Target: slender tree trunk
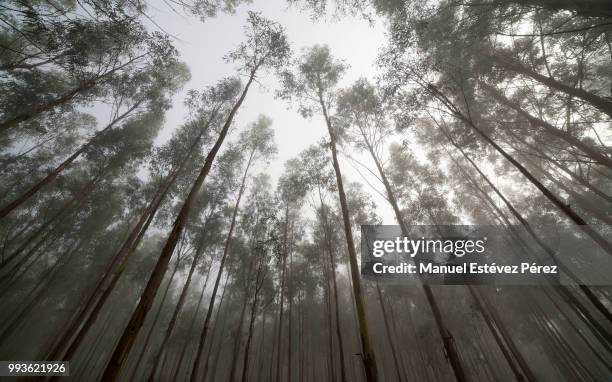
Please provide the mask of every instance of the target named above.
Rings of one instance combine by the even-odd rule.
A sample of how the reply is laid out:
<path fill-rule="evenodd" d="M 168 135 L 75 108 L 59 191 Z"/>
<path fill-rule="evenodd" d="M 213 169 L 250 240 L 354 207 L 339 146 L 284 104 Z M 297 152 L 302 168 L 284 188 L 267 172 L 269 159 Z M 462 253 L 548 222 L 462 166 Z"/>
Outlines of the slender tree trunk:
<path fill-rule="evenodd" d="M 286 263 L 286 252 L 283 256 L 282 268 L 281 281 L 280 296 L 279 305 L 279 310 L 277 342 L 277 355 L 276 362 L 275 375 L 274 382 L 281 382 L 281 374 L 282 344 L 283 323 L 284 313 L 284 287 L 285 283 Z"/>
<path fill-rule="evenodd" d="M 357 263 L 357 258 L 351 226 L 349 211 L 337 154 L 336 140 L 329 115 L 321 93 L 319 99 L 326 123 L 330 139 L 330 147 L 332 155 L 332 161 L 335 172 L 343 218 L 344 228 L 348 249 L 350 266 L 354 296 L 356 304 L 362 351 L 362 357 L 368 382 L 378 382 L 378 374 L 374 350 L 371 339 L 367 320 L 363 295 L 361 287 L 359 267 Z"/>
<path fill-rule="evenodd" d="M 300 332 L 299 337 L 300 344 L 299 342 L 300 355 L 299 357 L 300 361 L 299 366 L 300 364 L 299 377 L 299 382 L 304 382 L 305 358 L 304 330 L 305 322 L 305 316 L 304 297 L 302 297 L 299 310 L 300 318 L 299 322 L 300 322 L 299 328 Z"/>
<path fill-rule="evenodd" d="M 226 277 L 223 288 L 223 290 L 215 316 L 214 322 L 217 323 L 221 322 L 225 322 L 226 317 L 228 313 L 229 305 L 231 301 L 231 295 L 229 295 L 230 300 L 226 304 L 228 307 L 224 307 L 223 304 L 225 299 L 229 277 Z M 214 346 L 217 330 L 216 330 L 218 325 L 215 325 L 210 342 L 206 355 L 206 359 L 204 369 L 208 370 L 208 366 L 210 362 L 210 358 L 212 354 L 212 349 Z M 202 380 L 206 381 L 208 375 L 204 375 Z M 223 306 L 223 315 L 221 315 L 222 308 Z M 220 344 L 223 342 L 219 342 Z M 225 326 L 222 327 L 225 328 Z"/>
<path fill-rule="evenodd" d="M 230 225 L 224 247 L 224 250 L 219 264 L 219 268 L 213 289 L 204 325 L 200 338 L 192 371 L 190 378 L 191 382 L 195 382 L 197 379 L 200 366 L 200 359 L 206 340 L 210 324 L 210 321 L 214 307 L 216 295 L 229 251 L 229 247 L 232 239 L 233 233 L 236 223 L 237 216 L 239 211 L 241 199 L 245 190 L 248 173 L 250 167 L 254 156 L 254 151 L 251 153 L 243 175 L 237 199 L 234 208 Z M 205 379 L 207 372 L 206 366 L 203 373 Z M 244 98 L 246 93 L 242 93 Z M 252 82 L 253 77 L 251 77 Z"/>
<path fill-rule="evenodd" d="M 272 333 L 271 349 L 270 354 L 270 358 L 269 367 L 267 375 L 267 380 L 273 382 L 274 382 L 273 377 L 273 370 L 275 364 L 274 362 L 275 348 L 276 340 L 275 342 L 278 325 L 278 320 L 273 320 L 274 322 Z M 280 310 L 280 306 L 279 304 L 279 308 Z"/>
<path fill-rule="evenodd" d="M 393 358 L 394 364 L 396 371 L 396 375 L 398 382 L 402 382 L 401 370 L 394 342 L 392 337 L 391 330 L 388 319 L 386 309 L 381 291 L 378 281 L 376 287 L 378 298 L 380 305 L 388 341 Z"/>
<path fill-rule="evenodd" d="M 173 314 L 164 334 L 164 336 L 159 348 L 153 360 L 153 366 L 147 379 L 150 381 L 154 380 L 160 359 L 164 353 L 164 350 L 171 336 L 180 313 L 185 302 L 191 281 L 196 268 L 202 253 L 203 253 L 202 242 L 200 242 L 193 259 L 188 275 L 187 279 L 183 287 L 178 301 L 175 307 Z M 204 226 L 206 226 L 205 222 Z"/>
<path fill-rule="evenodd" d="M 224 310 L 223 319 L 219 321 L 216 321 L 215 330 L 218 325 L 216 324 L 221 324 L 221 329 L 216 349 L 214 352 L 214 359 L 212 363 L 211 372 L 211 376 L 210 380 L 213 382 L 217 381 L 216 375 L 218 370 L 218 364 L 221 357 L 222 350 L 224 341 L 228 339 L 225 334 L 227 327 L 227 318 L 231 308 L 230 300 Z M 214 335 L 215 331 L 213 331 L 213 337 L 211 338 L 211 344 L 208 355 L 209 357 L 213 352 L 214 344 L 212 341 L 214 341 Z M 207 375 L 204 375 L 202 380 L 205 381 L 207 380 Z M 208 371 L 208 363 L 205 369 Z"/>
<path fill-rule="evenodd" d="M 326 210 L 326 207 L 323 201 L 320 186 L 318 189 L 320 204 L 321 202 L 321 208 L 325 234 L 326 244 L 330 261 L 331 271 L 330 270 L 334 295 L 335 309 L 336 332 L 339 348 L 341 379 L 342 382 L 348 382 L 346 371 L 343 341 L 341 331 L 341 324 L 339 314 L 339 301 L 336 274 L 336 264 L 331 237 L 331 232 Z"/>
<path fill-rule="evenodd" d="M 457 381 L 461 382 L 468 381 L 457 349 L 456 347 L 453 336 L 444 323 L 441 313 L 434 295 L 429 285 L 422 283 L 422 285 L 427 301 L 433 313 L 436 326 L 441 337 L 451 366 Z M 396 198 L 390 183 L 383 168 L 370 143 L 366 140 L 369 151 L 374 161 L 386 191 L 387 198 L 394 211 L 396 219 L 404 236 L 410 236 L 402 215 Z"/>
<path fill-rule="evenodd" d="M 286 269 L 286 261 L 288 254 L 288 247 L 287 240 L 288 242 L 289 210 L 289 202 L 287 199 L 285 211 L 285 223 L 283 237 L 283 254 L 280 292 L 278 325 L 277 346 L 276 372 L 274 382 L 281 382 L 281 368 L 282 344 L 283 320 L 285 279 Z"/>
<path fill-rule="evenodd" d="M 195 311 L 190 323 L 188 331 L 188 336 L 186 340 L 184 345 L 181 350 L 177 363 L 177 367 L 174 372 L 172 376 L 171 380 L 174 381 L 178 380 L 178 374 L 180 370 L 187 348 L 191 342 L 190 341 L 191 338 L 190 335 L 192 333 L 200 308 L 203 301 L 211 270 L 212 266 L 212 259 L 210 265 L 211 265 L 208 269 L 205 280 L 204 285 L 203 285 L 198 299 L 198 303 Z"/>
<path fill-rule="evenodd" d="M 205 162 L 188 195 L 174 223 L 173 228 L 159 257 L 155 267 L 143 292 L 139 303 L 113 352 L 110 360 L 103 375 L 103 379 L 107 381 L 115 381 L 132 346 L 136 336 L 141 327 L 154 299 L 170 259 L 190 215 L 192 205 L 204 182 L 212 166 L 214 160 L 228 132 L 234 117 L 245 98 L 249 88 L 254 78 L 255 72 L 252 72 L 248 82 L 239 99 L 232 109 L 214 145 L 207 156 Z M 197 359 L 195 365 L 199 365 Z"/>
<path fill-rule="evenodd" d="M 262 378 L 265 361 L 264 354 L 265 356 L 265 343 L 266 335 L 265 337 L 266 317 L 266 311 L 265 307 L 263 311 L 262 324 L 262 330 L 260 346 L 259 351 L 259 365 L 256 382 L 261 382 Z M 243 382 L 246 382 L 246 380 L 243 376 Z M 248 359 L 247 362 L 248 365 Z"/>
<path fill-rule="evenodd" d="M 334 360 L 333 337 L 333 323 L 332 318 L 331 297 L 331 293 L 329 283 L 329 271 L 326 264 L 324 263 L 323 267 L 325 270 L 325 296 L 327 324 L 328 344 L 328 361 L 329 365 L 328 369 L 329 373 L 329 380 L 332 382 L 336 380 L 335 364 Z"/>
<path fill-rule="evenodd" d="M 499 346 L 500 349 L 503 355 L 511 369 L 517 381 L 523 381 L 527 380 L 531 382 L 537 381 L 537 379 L 520 353 L 516 352 L 512 352 L 512 349 L 517 349 L 513 345 L 509 345 L 506 341 L 505 346 Z M 469 290 L 483 317 L 485 322 L 498 344 L 505 343 L 499 331 L 499 327 L 500 323 L 493 319 L 488 310 L 482 305 L 485 305 L 481 302 L 477 292 L 470 285 Z M 516 363 L 513 357 L 513 355 L 516 359 Z"/>
<path fill-rule="evenodd" d="M 293 332 L 292 328 L 293 316 L 293 287 L 292 289 L 293 281 L 293 253 L 291 253 L 290 258 L 288 288 L 289 289 L 288 294 L 289 305 L 288 314 L 288 349 L 287 360 L 288 358 L 287 367 L 287 378 L 288 382 L 292 382 L 292 363 L 293 359 L 292 354 L 292 338 Z"/>
<path fill-rule="evenodd" d="M 245 289 L 245 297 L 241 305 L 242 306 L 239 318 L 238 326 L 234 338 L 234 344 L 232 354 L 232 359 L 230 367 L 230 373 L 228 381 L 233 382 L 235 381 L 236 371 L 242 340 L 242 335 L 243 323 L 247 305 L 248 305 L 248 293 Z"/>

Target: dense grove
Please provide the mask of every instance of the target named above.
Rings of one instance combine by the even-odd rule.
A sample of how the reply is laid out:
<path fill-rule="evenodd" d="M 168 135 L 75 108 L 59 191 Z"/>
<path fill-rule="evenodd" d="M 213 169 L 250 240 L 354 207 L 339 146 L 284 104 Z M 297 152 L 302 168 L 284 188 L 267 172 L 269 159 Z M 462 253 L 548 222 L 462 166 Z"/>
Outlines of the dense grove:
<path fill-rule="evenodd" d="M 167 141 L 154 144 L 174 96 L 190 79 L 190 69 L 181 60 L 170 35 L 144 26 L 148 7 L 145 0 L 7 0 L 0 5 L 0 360 L 70 360 L 70 378 L 76 381 L 113 380 L 268 381 L 598 381 L 612 380 L 612 289 L 586 285 L 568 269 L 561 268 L 572 285 L 531 287 L 409 286 L 378 283 L 359 277 L 359 225 L 382 223 L 370 192 L 379 193 L 403 232 L 415 224 L 491 224 L 507 227 L 510 242 L 518 243 L 512 227 L 523 226 L 531 236 L 526 252 L 556 255 L 550 243 L 535 228 L 538 224 L 576 225 L 611 256 L 612 196 L 612 7 L 608 0 L 334 0 L 287 0 L 318 23 L 341 16 L 384 21 L 389 39 L 380 47 L 379 78 L 339 86 L 348 65 L 325 45 L 293 47 L 281 22 L 252 11 L 245 22 L 243 43 L 226 54 L 227 78 L 188 92 L 186 116 Z M 262 169 L 276 156 L 274 124 L 263 109 L 259 118 L 242 127 L 233 122 L 263 72 L 278 79 L 277 96 L 300 117 L 325 124 L 325 135 L 287 162 L 277 183 Z M 167 0 L 168 9 L 205 22 L 220 13 L 231 13 L 246 0 Z M 342 175 L 349 162 L 359 168 L 368 186 Z M 110 118 L 102 119 L 92 111 L 102 104 Z"/>

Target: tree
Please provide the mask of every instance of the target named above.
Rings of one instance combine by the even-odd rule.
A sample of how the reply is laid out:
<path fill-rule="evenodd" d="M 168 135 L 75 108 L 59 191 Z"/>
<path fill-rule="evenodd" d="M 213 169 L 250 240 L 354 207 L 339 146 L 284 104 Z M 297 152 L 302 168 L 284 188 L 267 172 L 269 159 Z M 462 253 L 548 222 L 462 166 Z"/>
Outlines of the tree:
<path fill-rule="evenodd" d="M 332 124 L 334 117 L 331 113 L 336 100 L 335 86 L 346 68 L 345 64 L 335 61 L 331 56 L 328 48 L 324 46 L 315 46 L 305 52 L 296 64 L 295 73 L 287 71 L 282 74 L 282 89 L 279 95 L 288 100 L 296 100 L 299 104 L 299 112 L 306 117 L 310 117 L 318 110 L 324 117 L 330 139 L 329 143 L 342 211 L 346 239 L 349 253 L 349 257 L 355 300 L 357 308 L 362 346 L 362 356 L 368 380 L 373 381 L 378 380 L 377 366 L 369 332 L 359 276 L 359 269 L 357 263 L 357 256 L 350 224 L 348 207 L 337 152 L 337 143 L 338 128 Z"/>

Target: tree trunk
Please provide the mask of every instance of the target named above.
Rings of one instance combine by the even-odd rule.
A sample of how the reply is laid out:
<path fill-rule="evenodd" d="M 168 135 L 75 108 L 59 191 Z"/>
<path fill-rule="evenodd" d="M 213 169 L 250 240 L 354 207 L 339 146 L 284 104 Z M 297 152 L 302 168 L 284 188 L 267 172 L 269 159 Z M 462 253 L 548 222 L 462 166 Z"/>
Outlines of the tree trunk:
<path fill-rule="evenodd" d="M 328 352 L 329 357 L 328 361 L 329 365 L 328 369 L 329 373 L 329 378 L 330 382 L 332 382 L 336 380 L 335 364 L 334 360 L 333 339 L 333 323 L 332 318 L 331 297 L 331 293 L 329 283 L 329 271 L 326 264 L 324 262 L 323 267 L 326 273 L 325 282 L 325 292 L 324 299 L 325 297 L 326 308 L 328 340 Z"/>
<path fill-rule="evenodd" d="M 242 341 L 242 335 L 243 323 L 247 305 L 248 305 L 248 293 L 245 289 L 245 296 L 243 301 L 241 310 L 237 329 L 235 333 L 234 339 L 234 343 L 232 355 L 232 359 L 230 367 L 230 373 L 228 381 L 230 382 L 234 382 L 236 374 L 236 369 Z"/>
<path fill-rule="evenodd" d="M 289 210 L 289 202 L 287 199 L 285 211 L 285 223 L 283 237 L 283 254 L 280 292 L 278 328 L 277 345 L 277 352 L 275 382 L 281 382 L 281 369 L 282 347 L 283 318 L 285 281 L 286 277 L 286 261 L 288 254 L 288 247 L 287 240 L 288 242 Z"/>
<path fill-rule="evenodd" d="M 199 342 L 196 354 L 195 360 L 190 378 L 191 382 L 197 381 L 201 355 L 203 350 L 207 335 L 214 306 L 216 295 L 221 278 L 229 251 L 230 242 L 231 242 L 242 197 L 245 190 L 248 173 L 250 167 L 254 156 L 254 151 L 252 151 L 245 169 L 242 179 L 237 199 L 234 208 L 231 222 L 225 243 L 223 253 L 220 261 L 219 268 L 213 289 L 204 325 Z M 203 373 L 205 379 L 207 372 L 206 366 Z M 243 94 L 243 98 L 246 93 L 246 88 Z M 252 76 L 250 82 L 253 78 Z"/>
<path fill-rule="evenodd" d="M 194 183 L 174 223 L 173 228 L 169 236 L 146 286 L 139 303 L 113 352 L 110 360 L 104 371 L 103 379 L 107 381 L 115 381 L 132 346 L 136 336 L 141 327 L 154 299 L 173 252 L 188 220 L 192 205 L 201 188 L 203 183 L 211 168 L 214 160 L 228 132 L 234 117 L 245 98 L 249 88 L 254 78 L 255 73 L 253 71 L 239 99 L 232 109 L 214 145 L 206 157 L 205 163 Z M 196 360 L 196 365 L 200 364 Z"/>
<path fill-rule="evenodd" d="M 537 381 L 537 379 L 524 359 L 518 351 L 514 352 L 511 350 L 516 350 L 513 343 L 511 346 L 506 340 L 506 346 L 499 346 L 500 349 L 503 355 L 514 374 L 517 381 L 521 382 L 527 380 L 531 382 Z M 483 303 L 481 302 L 477 292 L 470 285 L 469 290 L 487 326 L 498 344 L 503 344 L 504 340 L 498 330 L 501 323 L 496 321 L 485 308 Z M 512 356 L 516 357 L 516 363 L 515 361 Z M 513 341 L 510 337 L 509 341 Z"/>
<path fill-rule="evenodd" d="M 200 308 L 203 301 L 206 288 L 209 279 L 210 273 L 212 266 L 212 258 L 211 261 L 211 265 L 208 269 L 204 284 L 199 295 L 197 307 L 191 320 L 187 334 L 188 334 L 185 344 L 182 348 L 177 362 L 177 366 L 172 376 L 171 380 L 174 381 L 178 380 L 178 374 L 180 370 L 186 351 L 186 350 L 190 343 L 190 335 L 193 330 Z"/>
<path fill-rule="evenodd" d="M 366 314 L 363 293 L 361 287 L 360 274 L 351 226 L 349 211 L 337 154 L 336 140 L 331 123 L 322 95 L 320 95 L 319 100 L 325 119 L 330 139 L 330 146 L 340 202 L 341 206 L 345 233 L 347 243 L 354 296 L 357 310 L 362 351 L 362 358 L 364 365 L 368 382 L 378 382 L 378 374 L 374 350 L 372 344 Z"/>
<path fill-rule="evenodd" d="M 392 353 L 394 364 L 396 371 L 396 375 L 398 382 L 402 382 L 401 370 L 394 342 L 392 337 L 391 330 L 388 320 L 387 313 L 379 284 L 377 281 L 376 287 L 378 298 L 380 305 L 388 341 Z"/>
<path fill-rule="evenodd" d="M 175 275 L 178 270 L 179 263 L 180 259 L 177 259 L 175 266 L 170 277 L 162 295 L 159 306 L 152 323 L 148 331 L 137 359 L 136 358 L 135 364 L 130 377 L 129 380 L 133 380 L 138 371 L 141 362 L 144 356 L 148 350 L 150 341 L 154 333 L 156 333 L 155 328 L 161 316 L 164 306 L 166 300 L 173 280 Z"/>
<path fill-rule="evenodd" d="M 318 187 L 319 198 L 321 205 L 321 212 L 323 220 L 326 244 L 327 249 L 330 261 L 331 271 L 330 270 L 334 295 L 335 309 L 336 332 L 339 348 L 341 378 L 341 382 L 346 382 L 348 381 L 346 372 L 344 350 L 339 313 L 339 301 L 336 274 L 336 264 L 331 237 L 331 232 L 326 210 L 326 207 L 323 201 L 320 187 Z"/>
<path fill-rule="evenodd" d="M 266 310 L 265 307 L 263 311 L 262 324 L 262 330 L 260 346 L 259 351 L 259 365 L 256 382 L 261 382 L 262 378 L 265 361 L 265 351 L 264 353 L 265 345 L 265 341 L 266 335 L 265 337 L 266 317 Z M 245 378 L 243 378 L 243 382 L 247 382 Z"/>
<path fill-rule="evenodd" d="M 102 308 L 122 274 L 127 259 L 134 253 L 161 205 L 177 178 L 184 168 L 190 157 L 218 110 L 216 110 L 198 136 L 191 145 L 186 155 L 176 168 L 170 172 L 166 181 L 160 187 L 147 207 L 143 212 L 139 220 L 111 261 L 94 289 L 94 293 L 90 297 L 78 316 L 74 318 L 71 325 L 45 359 L 59 359 L 61 350 L 67 346 L 68 342 L 74 335 L 90 310 L 92 311 L 72 343 L 64 359 L 70 359 L 76 349 L 89 329 L 95 321 L 99 312 Z M 106 289 L 102 291 L 103 285 L 111 278 L 110 282 Z M 96 301 L 96 296 L 101 293 L 100 298 Z"/>
<path fill-rule="evenodd" d="M 230 277 L 226 277 L 223 288 L 219 305 L 216 312 L 214 321 L 215 323 L 224 322 L 228 313 L 229 307 L 231 300 L 232 296 L 231 293 L 228 298 L 230 299 L 226 304 L 228 307 L 223 310 L 223 316 L 221 313 L 226 294 L 228 289 L 227 284 Z M 206 360 L 205 364 L 204 369 L 208 370 L 208 366 L 210 362 L 210 359 L 216 336 L 217 325 L 216 325 L 212 332 L 212 335 L 206 356 Z M 208 375 L 204 375 L 202 380 L 206 381 Z M 221 333 L 221 337 L 223 336 Z M 225 328 L 225 326 L 222 327 Z"/>
<path fill-rule="evenodd" d="M 292 359 L 293 361 L 292 352 L 292 337 L 293 307 L 293 290 L 292 286 L 293 282 L 293 253 L 291 253 L 290 258 L 288 288 L 289 289 L 288 294 L 289 305 L 288 316 L 288 343 L 287 366 L 287 378 L 288 382 L 292 382 Z"/>
<path fill-rule="evenodd" d="M 163 339 L 155 356 L 152 363 L 153 366 L 147 379 L 147 380 L 152 381 L 154 380 L 159 362 L 163 354 L 168 341 L 171 336 L 179 315 L 186 299 L 188 290 L 194 273 L 201 255 L 203 252 L 202 243 L 200 242 L 193 259 L 188 275 L 187 279 L 183 287 L 178 301 L 175 307 L 173 314 L 164 334 Z"/>
<path fill-rule="evenodd" d="M 241 382 L 246 382 L 247 380 L 249 362 L 251 341 L 252 341 L 254 327 L 255 321 L 257 314 L 257 308 L 258 300 L 261 284 L 263 281 L 262 276 L 264 259 L 259 259 L 258 269 L 255 280 L 255 288 L 251 308 L 247 339 L 245 347 L 245 351 L 243 359 L 243 364 Z M 262 325 L 265 325 L 265 313 L 264 315 Z M 262 338 L 262 344 L 263 342 L 263 336 Z M 263 355 L 263 352 L 260 353 Z"/>
<path fill-rule="evenodd" d="M 437 328 L 442 340 L 451 366 L 457 381 L 461 382 L 468 381 L 457 350 L 455 344 L 453 336 L 444 323 L 441 313 L 430 286 L 421 282 L 428 303 L 432 311 Z M 369 152 L 374 161 L 386 191 L 388 200 L 394 211 L 396 219 L 404 236 L 408 236 L 408 230 L 402 215 L 396 198 L 390 183 L 383 168 L 370 143 L 366 140 Z"/>

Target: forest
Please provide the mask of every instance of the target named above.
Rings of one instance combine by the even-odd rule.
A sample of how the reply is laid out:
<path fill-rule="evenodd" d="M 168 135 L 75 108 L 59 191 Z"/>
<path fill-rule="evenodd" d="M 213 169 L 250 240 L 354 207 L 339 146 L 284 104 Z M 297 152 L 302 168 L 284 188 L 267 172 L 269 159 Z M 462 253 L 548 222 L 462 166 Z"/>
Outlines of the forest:
<path fill-rule="evenodd" d="M 492 225 L 504 228 L 510 242 L 527 252 L 554 255 L 553 244 L 537 230 L 539 226 L 578 226 L 607 256 L 612 255 L 612 2 L 608 0 L 281 0 L 277 3 L 316 26 L 351 20 L 364 25 L 383 25 L 385 38 L 377 44 L 374 68 L 347 83 L 352 64 L 323 40 L 301 47 L 288 34 L 296 26 L 259 10 L 269 0 L 0 0 L 0 361 L 69 361 L 69 377 L 33 376 L 22 380 L 267 382 L 364 381 L 612 381 L 612 269 L 599 269 L 609 285 L 591 285 L 561 263 L 560 269 L 570 284 L 533 286 L 407 285 L 378 282 L 360 275 L 360 225 L 395 224 L 405 233 L 412 225 Z M 159 12 L 203 26 L 223 17 L 239 22 L 241 43 L 224 45 L 223 74 L 205 85 L 190 80 L 208 68 L 189 64 L 180 53 L 184 43 L 155 20 Z M 258 118 L 236 122 L 261 87 L 286 108 L 294 121 L 278 121 L 268 115 L 265 102 L 258 103 Z M 297 126 L 317 126 L 319 137 L 302 145 Z M 223 30 L 214 35 L 189 36 L 193 44 L 225 38 Z M 532 237 L 530 244 L 519 241 L 517 226 Z M 275 172 L 280 151 L 292 153 Z"/>

